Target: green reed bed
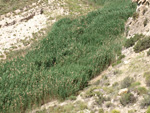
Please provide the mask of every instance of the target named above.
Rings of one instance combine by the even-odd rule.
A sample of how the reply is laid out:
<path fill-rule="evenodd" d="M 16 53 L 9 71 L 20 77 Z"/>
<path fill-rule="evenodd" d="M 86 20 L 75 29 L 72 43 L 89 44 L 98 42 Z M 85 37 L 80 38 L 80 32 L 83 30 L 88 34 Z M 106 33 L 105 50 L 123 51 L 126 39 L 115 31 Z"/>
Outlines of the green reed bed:
<path fill-rule="evenodd" d="M 85 16 L 75 19 L 64 18 L 55 23 L 53 27 L 48 36 L 43 39 L 36 49 L 31 51 L 24 57 L 19 57 L 11 61 L 7 61 L 1 64 L 0 65 L 0 112 L 16 112 L 25 112 L 26 109 L 29 109 L 36 104 L 39 105 L 44 103 L 49 98 L 57 98 L 64 99 L 69 96 L 84 88 L 87 84 L 90 79 L 94 77 L 102 71 L 107 67 L 115 60 L 115 56 L 121 49 L 123 39 L 121 35 L 124 31 L 124 24 L 128 17 L 132 15 L 135 10 L 135 5 L 131 3 L 131 0 L 108 0 L 104 5 L 102 9 L 92 12 Z"/>

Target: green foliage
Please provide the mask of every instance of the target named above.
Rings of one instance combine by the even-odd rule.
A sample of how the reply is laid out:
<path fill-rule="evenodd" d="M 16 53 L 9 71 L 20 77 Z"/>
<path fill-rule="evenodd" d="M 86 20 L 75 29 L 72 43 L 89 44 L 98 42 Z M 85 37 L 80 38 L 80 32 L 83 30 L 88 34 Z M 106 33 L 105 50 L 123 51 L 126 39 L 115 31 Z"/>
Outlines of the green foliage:
<path fill-rule="evenodd" d="M 137 111 L 133 109 L 134 110 L 128 110 L 128 113 L 135 113 Z"/>
<path fill-rule="evenodd" d="M 134 44 L 135 46 L 135 42 L 136 42 L 140 39 L 144 37 L 142 34 L 138 35 L 140 34 L 135 34 L 135 36 L 130 38 L 131 39 L 127 39 L 125 43 L 124 47 L 128 48 L 133 46 Z"/>
<path fill-rule="evenodd" d="M 116 82 L 112 84 L 112 87 L 116 87 L 120 85 L 118 84 L 120 83 Z"/>
<path fill-rule="evenodd" d="M 134 79 L 130 77 L 127 77 L 123 79 L 121 83 L 121 88 L 127 88 L 131 86 L 131 85 L 134 81 Z"/>
<path fill-rule="evenodd" d="M 106 99 L 103 95 L 104 94 L 99 93 L 99 95 L 96 95 L 99 97 L 96 99 L 96 103 L 100 105 L 102 105 Z"/>
<path fill-rule="evenodd" d="M 147 55 L 148 56 L 150 56 L 150 50 L 148 50 Z"/>
<path fill-rule="evenodd" d="M 121 60 L 119 60 L 115 61 L 112 65 L 112 67 L 113 67 L 121 63 Z"/>
<path fill-rule="evenodd" d="M 115 109 L 110 112 L 112 113 L 120 113 L 120 111 L 119 110 L 115 110 Z"/>
<path fill-rule="evenodd" d="M 150 113 L 150 105 L 147 109 L 146 113 Z"/>
<path fill-rule="evenodd" d="M 135 10 L 135 6 L 131 2 L 130 0 L 126 0 L 122 1 L 118 0 L 111 0 L 99 10 L 92 12 L 85 16 L 80 17 L 76 19 L 72 19 L 66 18 L 62 19 L 54 24 L 48 36 L 43 39 L 39 45 L 33 50 L 29 52 L 26 56 L 17 58 L 11 61 L 7 61 L 4 63 L 0 64 L 0 101 L 0 111 L 5 113 L 10 112 L 22 112 L 36 104 L 38 105 L 46 102 L 47 98 L 59 98 L 64 99 L 87 86 L 89 80 L 94 77 L 101 72 L 110 65 L 115 58 L 117 51 L 121 51 L 122 41 L 121 35 L 124 31 L 124 24 L 128 17 L 132 15 Z"/>
<path fill-rule="evenodd" d="M 148 23 L 148 19 L 146 18 L 143 23 L 144 24 L 144 28 Z"/>
<path fill-rule="evenodd" d="M 124 57 L 126 56 L 121 54 L 118 58 L 117 60 L 122 60 L 120 59 L 126 58 Z"/>
<path fill-rule="evenodd" d="M 138 41 L 136 45 L 134 46 L 134 50 L 137 54 L 138 53 L 149 48 L 150 46 L 150 37 L 146 37 L 143 39 Z"/>
<path fill-rule="evenodd" d="M 87 98 L 94 96 L 95 96 L 95 94 L 94 89 L 96 88 L 92 88 L 88 89 L 85 93 L 84 97 Z"/>
<path fill-rule="evenodd" d="M 134 82 L 131 84 L 131 88 L 136 88 L 134 87 L 138 86 L 142 84 L 139 82 Z"/>
<path fill-rule="evenodd" d="M 136 99 L 133 94 L 129 92 L 130 93 L 123 94 L 120 99 L 120 103 L 124 106 L 125 106 L 130 103 L 135 103 L 136 101 Z"/>
<path fill-rule="evenodd" d="M 147 94 L 148 91 L 147 90 L 145 87 L 138 87 L 136 90 L 139 95 L 146 94 Z"/>
<path fill-rule="evenodd" d="M 141 107 L 144 107 L 142 108 L 149 106 L 150 106 L 150 94 L 149 93 L 145 95 L 143 95 L 143 100 L 141 102 Z"/>
<path fill-rule="evenodd" d="M 140 15 L 136 12 L 134 13 L 133 14 L 133 19 L 136 20 L 139 16 Z"/>
<path fill-rule="evenodd" d="M 99 112 L 97 113 L 104 113 L 104 110 L 103 109 L 99 109 Z"/>
<path fill-rule="evenodd" d="M 76 100 L 76 96 L 75 96 L 71 95 L 73 96 L 68 97 L 69 100 Z"/>
<path fill-rule="evenodd" d="M 144 75 L 147 87 L 148 86 L 150 86 L 150 72 L 146 72 L 145 74 L 144 72 Z"/>

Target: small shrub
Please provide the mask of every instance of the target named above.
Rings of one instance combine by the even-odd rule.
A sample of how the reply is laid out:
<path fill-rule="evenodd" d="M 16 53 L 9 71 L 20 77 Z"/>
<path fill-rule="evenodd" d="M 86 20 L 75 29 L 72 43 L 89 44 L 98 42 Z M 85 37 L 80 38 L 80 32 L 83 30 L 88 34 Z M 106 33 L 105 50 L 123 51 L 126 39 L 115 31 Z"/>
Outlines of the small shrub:
<path fill-rule="evenodd" d="M 133 46 L 135 43 L 133 40 L 133 38 L 129 38 L 131 39 L 127 39 L 125 43 L 124 47 L 128 48 Z"/>
<path fill-rule="evenodd" d="M 146 113 L 150 113 L 150 106 L 149 106 L 146 112 Z"/>
<path fill-rule="evenodd" d="M 119 110 L 115 110 L 115 109 L 110 112 L 112 113 L 120 113 L 120 111 Z"/>
<path fill-rule="evenodd" d="M 112 87 L 116 87 L 120 84 L 117 82 L 116 82 L 112 84 Z"/>
<path fill-rule="evenodd" d="M 99 112 L 97 113 L 104 113 L 104 110 L 103 109 L 99 109 Z"/>
<path fill-rule="evenodd" d="M 122 60 L 120 59 L 126 58 L 124 57 L 126 56 L 121 54 L 118 58 L 118 60 Z"/>
<path fill-rule="evenodd" d="M 135 46 L 135 42 L 136 42 L 140 39 L 144 37 L 144 35 L 140 34 L 135 34 L 135 36 L 130 38 L 131 39 L 127 39 L 125 43 L 124 47 L 128 48 L 133 46 L 134 44 Z"/>
<path fill-rule="evenodd" d="M 108 108 L 114 105 L 110 102 L 107 102 L 106 105 L 107 109 Z"/>
<path fill-rule="evenodd" d="M 140 85 L 142 84 L 139 82 L 134 82 L 131 84 L 131 88 L 133 88 Z"/>
<path fill-rule="evenodd" d="M 144 75 L 147 87 L 148 86 L 150 86 L 150 72 L 146 72 L 145 74 L 144 72 Z"/>
<path fill-rule="evenodd" d="M 96 96 L 99 98 L 96 99 L 96 103 L 100 105 L 102 105 L 102 103 L 106 100 L 104 96 L 102 96 L 104 95 L 100 93 Z"/>
<path fill-rule="evenodd" d="M 148 56 L 150 56 L 150 50 L 148 50 L 147 55 Z"/>
<path fill-rule="evenodd" d="M 144 28 L 148 23 L 148 19 L 146 18 L 143 23 L 144 24 Z"/>
<path fill-rule="evenodd" d="M 148 9 L 144 9 L 143 12 L 143 16 L 147 11 Z"/>
<path fill-rule="evenodd" d="M 135 113 L 137 111 L 135 110 L 128 110 L 128 113 Z"/>
<path fill-rule="evenodd" d="M 75 96 L 71 95 L 73 96 L 68 97 L 69 100 L 76 100 L 76 96 Z"/>
<path fill-rule="evenodd" d="M 136 11 L 133 15 L 133 19 L 136 20 L 139 16 L 139 15 Z"/>
<path fill-rule="evenodd" d="M 143 95 L 143 100 L 141 102 L 141 107 L 145 107 L 150 106 L 150 94 L 146 94 L 148 95 Z"/>
<path fill-rule="evenodd" d="M 125 106 L 130 103 L 135 103 L 136 101 L 136 99 L 132 93 L 125 93 L 127 94 L 123 94 L 120 99 L 120 103 L 124 106 Z"/>
<path fill-rule="evenodd" d="M 121 88 L 127 88 L 131 86 L 131 85 L 134 81 L 134 79 L 130 77 L 126 77 L 126 79 L 125 77 L 121 83 Z"/>
<path fill-rule="evenodd" d="M 150 46 L 150 37 L 146 37 L 143 39 L 138 41 L 136 45 L 133 47 L 135 48 L 133 48 L 136 53 L 138 53 L 149 48 Z"/>
<path fill-rule="evenodd" d="M 100 84 L 100 80 L 98 80 L 92 84 L 96 85 L 99 85 Z"/>
<path fill-rule="evenodd" d="M 96 88 L 91 88 L 87 90 L 84 96 L 84 97 L 89 98 L 93 96 L 95 96 L 95 92 L 93 90 Z"/>
<path fill-rule="evenodd" d="M 137 88 L 137 92 L 139 95 L 146 94 L 147 94 L 148 91 L 147 90 L 145 87 L 139 87 Z"/>
<path fill-rule="evenodd" d="M 121 60 L 118 60 L 112 64 L 112 68 L 113 67 L 121 63 Z"/>

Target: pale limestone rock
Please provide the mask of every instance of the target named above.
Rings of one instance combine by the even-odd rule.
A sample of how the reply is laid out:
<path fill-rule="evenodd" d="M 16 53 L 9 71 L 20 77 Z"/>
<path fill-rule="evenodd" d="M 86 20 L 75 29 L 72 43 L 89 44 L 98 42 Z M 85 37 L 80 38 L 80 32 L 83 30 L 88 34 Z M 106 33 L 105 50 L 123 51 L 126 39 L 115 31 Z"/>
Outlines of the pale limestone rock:
<path fill-rule="evenodd" d="M 128 92 L 128 88 L 123 88 L 125 89 L 121 89 L 118 93 L 120 95 L 124 94 Z"/>

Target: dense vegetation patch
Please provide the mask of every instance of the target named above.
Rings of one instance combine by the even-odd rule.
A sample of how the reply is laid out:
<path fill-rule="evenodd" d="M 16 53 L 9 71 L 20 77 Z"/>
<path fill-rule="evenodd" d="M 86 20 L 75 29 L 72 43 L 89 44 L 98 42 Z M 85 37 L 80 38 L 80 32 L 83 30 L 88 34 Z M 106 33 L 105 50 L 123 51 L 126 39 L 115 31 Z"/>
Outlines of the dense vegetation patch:
<path fill-rule="evenodd" d="M 149 48 L 150 48 L 150 37 L 146 37 L 143 39 L 138 41 L 136 45 L 134 46 L 134 50 L 137 54 L 138 53 Z"/>
<path fill-rule="evenodd" d="M 130 103 L 135 103 L 136 101 L 136 99 L 133 94 L 129 92 L 130 93 L 126 93 L 122 95 L 120 99 L 120 103 L 124 106 L 125 106 Z"/>
<path fill-rule="evenodd" d="M 131 0 L 122 0 L 124 1 L 116 0 L 109 1 L 106 5 L 104 2 L 104 7 L 94 12 L 89 13 L 87 16 L 84 16 L 77 19 L 64 18 L 54 24 L 51 31 L 47 37 L 45 37 L 37 47 L 37 48 L 28 53 L 25 57 L 20 57 L 10 61 L 0 64 L 0 101 L 0 112 L 22 112 L 31 106 L 35 105 L 35 103 L 40 104 L 45 102 L 49 98 L 62 98 L 64 99 L 69 96 L 78 91 L 86 86 L 89 80 L 98 74 L 102 71 L 114 61 L 116 55 L 121 49 L 122 43 L 122 39 L 121 35 L 124 31 L 124 24 L 128 17 L 132 15 L 135 9 L 135 5 L 131 3 Z"/>
<path fill-rule="evenodd" d="M 135 46 L 135 43 L 140 39 L 145 37 L 141 34 L 139 35 L 140 34 L 136 34 L 135 36 L 128 39 L 126 41 L 124 46 L 127 48 L 132 47 L 134 44 Z"/>

